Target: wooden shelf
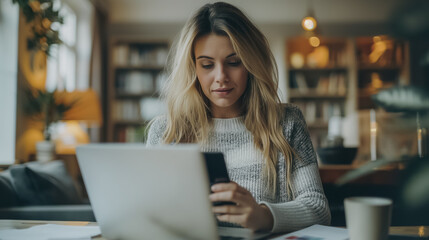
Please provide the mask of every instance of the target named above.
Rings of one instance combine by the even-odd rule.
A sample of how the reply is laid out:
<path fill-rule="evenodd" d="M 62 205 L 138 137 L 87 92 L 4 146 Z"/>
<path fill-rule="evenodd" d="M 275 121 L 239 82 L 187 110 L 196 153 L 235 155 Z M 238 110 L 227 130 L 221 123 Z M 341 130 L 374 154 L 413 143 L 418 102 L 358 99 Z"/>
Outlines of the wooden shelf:
<path fill-rule="evenodd" d="M 319 119 L 326 121 L 333 116 L 347 117 L 359 110 L 365 110 L 375 107 L 370 96 L 382 89 L 373 89 L 372 86 L 389 87 L 398 84 L 407 84 L 410 78 L 409 73 L 409 47 L 407 42 L 386 36 L 368 37 L 344 38 L 320 38 L 322 48 L 310 46 L 308 39 L 301 37 L 293 37 L 287 40 L 285 54 L 286 65 L 287 89 L 288 101 L 297 105 L 301 110 L 307 122 L 311 138 L 315 147 L 318 148 L 326 137 L 328 125 L 327 123 L 310 123 Z M 371 54 L 375 51 L 379 51 L 380 55 Z M 324 67 L 307 67 L 314 66 L 326 66 Z M 299 68 L 293 66 L 304 66 Z M 320 90 L 324 90 L 322 94 Z"/>
<path fill-rule="evenodd" d="M 113 67 L 117 70 L 138 70 L 155 71 L 160 71 L 164 70 L 164 66 L 154 65 L 114 65 Z"/>
<path fill-rule="evenodd" d="M 358 184 L 391 185 L 396 185 L 400 183 L 400 175 L 402 170 L 400 168 L 393 166 L 394 167 L 389 167 L 378 169 L 373 170 L 372 172 L 353 181 L 349 184 Z M 335 184 L 336 181 L 345 174 L 359 167 L 355 165 L 319 165 L 319 171 L 321 179 L 324 184 Z"/>
<path fill-rule="evenodd" d="M 116 125 L 143 125 L 147 123 L 148 122 L 142 119 L 140 120 L 113 120 L 113 124 Z"/>
<path fill-rule="evenodd" d="M 107 130 L 105 141 L 112 142 L 137 141 L 144 141 L 144 128 L 148 121 L 140 118 L 142 114 L 148 114 L 150 106 L 144 102 L 142 106 L 142 100 L 150 98 L 159 98 L 158 90 L 166 79 L 164 72 L 168 54 L 170 43 L 165 39 L 148 39 L 142 36 L 133 37 L 111 36 L 109 40 L 109 50 L 110 54 L 108 76 L 108 105 L 106 106 L 107 116 L 106 122 Z M 162 104 L 158 101 L 154 100 L 154 104 Z M 152 110 L 162 109 L 154 106 Z M 132 119 L 130 120 L 121 120 L 123 119 Z"/>
<path fill-rule="evenodd" d="M 386 66 L 368 65 L 360 65 L 359 67 L 358 65 L 358 70 L 361 71 L 400 71 L 401 69 L 401 67 L 399 66 Z"/>
<path fill-rule="evenodd" d="M 325 93 L 319 93 L 317 90 L 313 89 L 309 89 L 306 93 L 302 93 L 300 90 L 296 90 L 292 89 L 289 92 L 290 98 L 303 99 L 342 99 L 346 98 L 346 94 L 342 95 Z"/>
<path fill-rule="evenodd" d="M 315 54 L 318 49 L 313 47 L 309 44 L 307 39 L 300 37 L 296 37 L 287 40 L 286 45 L 286 58 L 287 62 L 286 68 L 289 81 L 287 84 L 289 101 L 297 105 L 301 110 L 307 122 L 307 125 L 313 144 L 316 148 L 321 145 L 322 140 L 326 137 L 328 126 L 327 120 L 332 116 L 345 114 L 346 103 L 348 100 L 346 94 L 350 85 L 350 58 L 346 57 L 352 52 L 351 41 L 345 38 L 321 38 L 322 51 L 317 54 Z M 297 68 L 292 66 L 293 56 L 294 53 L 300 53 L 303 63 L 303 68 Z M 320 67 L 309 67 L 310 63 L 313 65 Z"/>
<path fill-rule="evenodd" d="M 364 89 L 359 89 L 359 97 L 371 97 L 372 95 L 377 93 L 379 91 L 375 92 L 377 91 L 370 91 L 369 89 L 363 88 Z"/>
<path fill-rule="evenodd" d="M 136 98 L 153 97 L 159 97 L 159 94 L 155 93 L 131 93 L 121 92 L 117 92 L 115 96 L 115 97 L 119 99 L 120 97 L 121 99 L 128 98 L 134 99 Z"/>
<path fill-rule="evenodd" d="M 125 36 L 118 36 L 113 39 L 111 39 L 112 43 L 116 44 L 117 45 L 121 44 L 132 45 L 142 45 L 140 44 L 148 45 L 152 45 L 156 46 L 163 45 L 169 45 L 169 42 L 164 39 L 145 39 L 139 36 L 127 35 L 123 35 Z"/>
<path fill-rule="evenodd" d="M 319 72 L 343 72 L 347 71 L 347 67 L 333 67 L 317 68 L 305 67 L 301 68 L 297 68 L 289 67 L 289 71 L 296 72 L 304 72 L 308 71 Z"/>

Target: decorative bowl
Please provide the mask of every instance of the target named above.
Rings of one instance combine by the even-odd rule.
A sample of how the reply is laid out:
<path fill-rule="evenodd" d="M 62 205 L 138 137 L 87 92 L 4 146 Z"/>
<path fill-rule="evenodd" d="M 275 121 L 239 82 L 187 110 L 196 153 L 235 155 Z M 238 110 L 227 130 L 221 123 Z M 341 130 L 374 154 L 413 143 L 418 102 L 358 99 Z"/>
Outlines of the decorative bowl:
<path fill-rule="evenodd" d="M 357 153 L 358 148 L 356 147 L 352 148 L 338 147 L 324 147 L 326 148 L 321 148 L 317 149 L 317 152 L 322 163 L 325 164 L 335 164 L 344 165 L 351 164 L 355 158 Z"/>

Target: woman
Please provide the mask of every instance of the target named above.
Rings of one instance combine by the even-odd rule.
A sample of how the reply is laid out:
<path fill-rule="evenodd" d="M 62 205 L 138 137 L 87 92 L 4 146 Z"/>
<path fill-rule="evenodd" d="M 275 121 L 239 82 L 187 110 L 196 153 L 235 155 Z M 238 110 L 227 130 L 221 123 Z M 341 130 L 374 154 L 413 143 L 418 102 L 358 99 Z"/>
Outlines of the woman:
<path fill-rule="evenodd" d="M 203 152 L 223 152 L 232 183 L 213 185 L 210 200 L 214 202 L 221 201 L 234 201 L 235 205 L 215 206 L 213 210 L 219 221 L 241 226 L 255 230 L 263 230 L 275 232 L 293 231 L 314 224 L 330 224 L 330 214 L 319 176 L 315 153 L 301 112 L 292 105 L 281 106 L 277 93 L 277 68 L 266 39 L 262 34 L 239 9 L 227 3 L 219 2 L 203 6 L 186 24 L 175 47 L 170 78 L 164 94 L 168 107 L 168 115 L 154 119 L 148 133 L 148 146 L 163 143 L 199 143 Z"/>

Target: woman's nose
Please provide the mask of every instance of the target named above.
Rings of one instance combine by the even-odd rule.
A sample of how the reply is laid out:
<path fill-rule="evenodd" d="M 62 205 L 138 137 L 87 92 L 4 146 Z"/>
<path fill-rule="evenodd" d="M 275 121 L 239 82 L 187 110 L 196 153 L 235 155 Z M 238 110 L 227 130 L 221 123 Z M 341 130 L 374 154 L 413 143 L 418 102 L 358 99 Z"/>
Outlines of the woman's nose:
<path fill-rule="evenodd" d="M 218 82 L 223 82 L 228 81 L 227 73 L 226 72 L 224 67 L 225 66 L 219 65 L 216 70 L 215 73 L 215 81 Z"/>

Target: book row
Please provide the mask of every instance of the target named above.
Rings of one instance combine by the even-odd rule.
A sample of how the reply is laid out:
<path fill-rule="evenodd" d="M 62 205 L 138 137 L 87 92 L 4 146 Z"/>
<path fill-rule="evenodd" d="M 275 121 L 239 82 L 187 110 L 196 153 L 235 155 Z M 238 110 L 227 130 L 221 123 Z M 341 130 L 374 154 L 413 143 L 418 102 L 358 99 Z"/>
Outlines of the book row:
<path fill-rule="evenodd" d="M 114 47 L 113 52 L 113 58 L 114 64 L 119 65 L 127 65 L 136 66 L 143 65 L 164 66 L 166 62 L 168 54 L 168 48 L 165 46 L 157 46 L 147 45 L 149 46 L 144 45 L 144 47 L 140 46 L 136 46 L 123 44 L 119 44 Z"/>
<path fill-rule="evenodd" d="M 160 92 L 166 81 L 166 75 L 163 73 L 155 74 L 152 72 L 135 70 L 131 71 L 127 71 L 119 73 L 115 83 L 115 88 L 116 86 L 117 93 L 124 94 L 148 94 L 156 92 Z"/>

